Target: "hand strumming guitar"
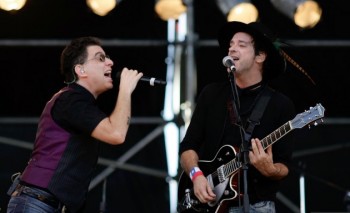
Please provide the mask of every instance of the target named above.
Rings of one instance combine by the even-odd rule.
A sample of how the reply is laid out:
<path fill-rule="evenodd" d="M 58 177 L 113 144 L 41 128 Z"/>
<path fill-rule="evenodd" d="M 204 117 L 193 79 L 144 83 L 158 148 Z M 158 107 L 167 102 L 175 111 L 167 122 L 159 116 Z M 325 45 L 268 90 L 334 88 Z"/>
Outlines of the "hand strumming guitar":
<path fill-rule="evenodd" d="M 207 203 L 215 200 L 216 196 L 212 190 L 208 182 L 208 181 L 204 175 L 200 175 L 193 180 L 194 192 L 195 196 L 198 198 L 201 203 Z"/>

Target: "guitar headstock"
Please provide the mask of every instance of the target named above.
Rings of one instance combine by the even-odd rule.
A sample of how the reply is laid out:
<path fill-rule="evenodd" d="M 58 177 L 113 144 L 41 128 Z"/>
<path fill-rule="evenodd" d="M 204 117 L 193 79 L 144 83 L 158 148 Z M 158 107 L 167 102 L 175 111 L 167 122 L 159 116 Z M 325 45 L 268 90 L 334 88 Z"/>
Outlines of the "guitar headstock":
<path fill-rule="evenodd" d="M 322 118 L 324 117 L 324 113 L 325 109 L 321 104 L 317 104 L 316 106 L 312 107 L 304 112 L 299 114 L 292 120 L 291 121 L 291 125 L 292 129 L 297 128 L 301 128 L 312 123 L 314 124 L 312 125 L 317 125 L 319 120 L 320 121 L 322 122 Z"/>

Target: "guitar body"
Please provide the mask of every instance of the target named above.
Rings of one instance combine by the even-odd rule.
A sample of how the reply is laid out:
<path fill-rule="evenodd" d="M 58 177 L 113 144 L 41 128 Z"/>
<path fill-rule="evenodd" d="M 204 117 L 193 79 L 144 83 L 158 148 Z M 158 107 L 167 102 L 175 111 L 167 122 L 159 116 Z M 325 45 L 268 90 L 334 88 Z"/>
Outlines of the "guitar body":
<path fill-rule="evenodd" d="M 234 174 L 228 178 L 220 182 L 219 175 L 218 177 L 217 169 L 224 165 L 236 157 L 236 152 L 234 148 L 229 145 L 225 145 L 219 150 L 213 160 L 209 161 L 203 160 L 199 161 L 199 167 L 207 178 L 209 183 L 213 190 L 216 195 L 216 200 L 207 204 L 202 204 L 196 197 L 193 192 L 193 185 L 191 179 L 183 171 L 179 179 L 178 198 L 179 201 L 178 206 L 178 212 L 190 213 L 191 212 L 212 212 L 219 213 L 227 211 L 227 205 L 231 199 L 232 200 L 238 196 L 236 191 L 237 185 L 237 181 Z"/>

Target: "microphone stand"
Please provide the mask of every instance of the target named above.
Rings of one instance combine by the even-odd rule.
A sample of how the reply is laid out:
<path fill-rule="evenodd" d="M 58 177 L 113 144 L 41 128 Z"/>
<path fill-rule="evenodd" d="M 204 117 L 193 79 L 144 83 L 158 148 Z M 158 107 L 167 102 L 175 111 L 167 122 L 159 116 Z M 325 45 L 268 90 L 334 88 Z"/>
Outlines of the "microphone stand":
<path fill-rule="evenodd" d="M 232 95 L 232 102 L 234 114 L 237 116 L 236 119 L 236 124 L 239 126 L 241 135 L 242 145 L 240 149 L 240 151 L 243 155 L 242 169 L 243 171 L 244 196 L 243 199 L 243 210 L 245 213 L 249 213 L 249 207 L 250 209 L 249 202 L 247 178 L 248 166 L 249 160 L 248 156 L 249 152 L 249 145 L 250 135 L 248 135 L 245 131 L 239 112 L 240 104 L 237 88 L 234 77 L 233 72 L 235 71 L 235 67 L 231 65 L 229 74 L 228 75 L 230 83 Z"/>

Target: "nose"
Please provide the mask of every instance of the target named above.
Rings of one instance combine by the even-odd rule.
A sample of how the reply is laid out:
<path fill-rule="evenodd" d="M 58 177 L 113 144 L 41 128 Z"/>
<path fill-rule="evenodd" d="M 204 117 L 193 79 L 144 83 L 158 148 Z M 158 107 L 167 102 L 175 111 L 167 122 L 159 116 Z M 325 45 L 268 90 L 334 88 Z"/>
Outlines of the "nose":
<path fill-rule="evenodd" d="M 110 58 L 106 58 L 106 62 L 108 66 L 113 66 L 114 64 L 113 60 Z"/>
<path fill-rule="evenodd" d="M 231 45 L 228 49 L 228 54 L 234 53 L 236 51 L 234 47 L 234 45 Z"/>

